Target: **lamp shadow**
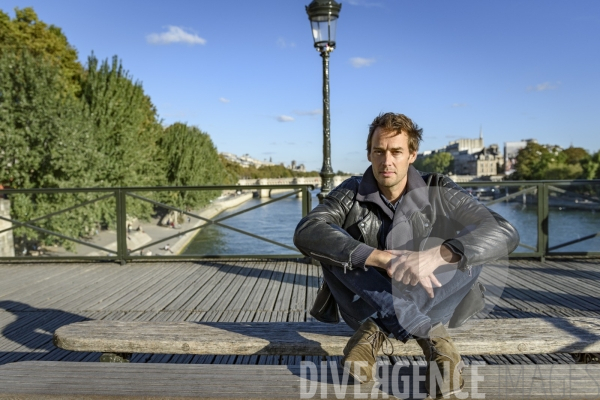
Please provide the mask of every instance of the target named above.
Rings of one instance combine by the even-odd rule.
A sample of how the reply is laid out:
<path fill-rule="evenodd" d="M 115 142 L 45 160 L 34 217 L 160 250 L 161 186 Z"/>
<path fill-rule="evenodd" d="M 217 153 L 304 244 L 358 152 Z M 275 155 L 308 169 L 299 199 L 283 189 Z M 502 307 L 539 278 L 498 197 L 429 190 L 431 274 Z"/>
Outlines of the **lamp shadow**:
<path fill-rule="evenodd" d="M 56 309 L 37 308 L 21 302 L 3 299 L 0 303 L 0 309 L 12 314 L 16 319 L 3 327 L 1 333 L 2 339 L 7 339 L 11 342 L 2 346 L 5 350 L 0 351 L 0 365 L 12 362 L 44 358 L 46 360 L 59 360 L 68 355 L 69 352 L 56 348 L 52 342 L 54 331 L 64 325 L 89 320 L 86 317 Z"/>

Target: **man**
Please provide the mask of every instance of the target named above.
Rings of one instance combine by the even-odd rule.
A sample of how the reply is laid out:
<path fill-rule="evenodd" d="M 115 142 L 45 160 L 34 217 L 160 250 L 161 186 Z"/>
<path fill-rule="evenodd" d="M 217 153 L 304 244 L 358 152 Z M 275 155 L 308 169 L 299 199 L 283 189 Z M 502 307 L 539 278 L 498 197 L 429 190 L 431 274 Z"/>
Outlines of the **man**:
<path fill-rule="evenodd" d="M 460 391 L 463 385 L 461 358 L 444 326 L 475 283 L 484 263 L 505 257 L 517 247 L 519 240 L 518 233 L 504 218 L 486 208 L 443 174 L 418 172 L 413 166 L 423 131 L 407 117 L 401 114 L 387 113 L 377 116 L 370 127 L 367 142 L 367 157 L 371 164 L 362 177 L 352 177 L 330 192 L 324 201 L 299 222 L 294 235 L 294 243 L 303 254 L 321 262 L 324 279 L 338 305 L 340 313 L 348 325 L 357 330 L 344 349 L 343 365 L 346 370 L 362 383 L 372 379 L 377 354 L 390 334 L 404 342 L 413 337 L 421 347 L 428 362 L 426 386 L 431 397 L 438 398 Z"/>

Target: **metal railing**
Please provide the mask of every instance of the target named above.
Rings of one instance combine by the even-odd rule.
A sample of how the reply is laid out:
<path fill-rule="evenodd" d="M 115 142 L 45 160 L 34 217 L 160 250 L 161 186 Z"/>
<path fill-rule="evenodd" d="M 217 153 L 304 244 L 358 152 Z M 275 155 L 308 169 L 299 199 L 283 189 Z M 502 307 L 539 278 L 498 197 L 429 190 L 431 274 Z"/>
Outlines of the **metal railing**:
<path fill-rule="evenodd" d="M 559 210 L 572 209 L 588 210 L 600 213 L 600 180 L 547 180 L 543 181 L 510 181 L 488 182 L 476 182 L 460 183 L 463 188 L 490 188 L 497 189 L 504 188 L 506 194 L 500 196 L 497 191 L 491 196 L 489 191 L 483 193 L 488 194 L 480 201 L 489 207 L 502 202 L 512 202 L 523 197 L 523 204 L 528 204 L 535 207 L 537 212 L 536 226 L 537 236 L 537 241 L 534 245 L 522 243 L 519 244 L 519 248 L 529 250 L 525 252 L 518 249 L 509 256 L 514 257 L 534 257 L 543 259 L 548 256 L 583 256 L 600 257 L 600 247 L 592 248 L 588 251 L 559 251 L 571 245 L 588 241 L 600 235 L 600 231 L 589 233 L 584 236 L 551 246 L 549 245 L 550 231 L 551 209 L 555 208 Z M 582 193 L 581 189 L 595 187 L 594 195 Z M 596 225 L 595 230 L 600 230 L 600 225 Z M 533 201 L 526 201 L 528 195 Z"/>
<path fill-rule="evenodd" d="M 0 200 L 3 196 L 9 199 L 20 194 L 38 195 L 43 194 L 99 194 L 96 198 L 25 221 L 21 221 L 0 215 L 0 221 L 5 221 L 13 225 L 0 230 L 0 236 L 21 226 L 43 234 L 92 248 L 107 255 L 82 255 L 70 254 L 58 256 L 30 257 L 0 257 L 0 261 L 17 261 L 90 260 L 105 260 L 123 263 L 139 259 L 148 260 L 223 258 L 296 258 L 302 256 L 295 247 L 223 223 L 223 221 L 253 210 L 282 200 L 292 196 L 301 196 L 301 216 L 305 216 L 312 208 L 311 191 L 315 186 L 308 184 L 297 184 L 293 185 L 257 185 L 235 186 L 231 185 L 182 187 L 139 187 L 68 189 L 20 189 L 0 190 Z M 186 255 L 136 255 L 137 253 L 157 244 L 180 238 L 185 235 L 201 229 L 209 225 L 214 225 L 293 251 L 295 254 L 260 254 L 226 255 L 212 254 Z M 139 193 L 217 191 L 242 191 L 268 190 L 270 195 L 271 191 L 287 192 L 260 204 L 223 217 L 206 218 L 194 212 L 177 207 L 141 195 Z M 41 227 L 39 222 L 104 200 L 113 200 L 116 219 L 116 249 L 100 246 L 85 240 Z M 184 216 L 205 222 L 204 224 L 155 240 L 135 248 L 128 248 L 127 242 L 128 234 L 127 198 L 148 203 L 155 207 L 177 212 Z"/>
<path fill-rule="evenodd" d="M 249 186 L 149 187 L 98 188 L 78 189 L 52 189 L 0 190 L 0 199 L 3 195 L 9 198 L 17 194 L 39 195 L 44 194 L 94 194 L 98 197 L 25 221 L 21 221 L 0 215 L 0 222 L 5 221 L 13 225 L 7 228 L 0 228 L 0 236 L 19 227 L 28 228 L 38 232 L 92 248 L 107 254 L 87 256 L 78 255 L 31 257 L 0 257 L 0 261 L 15 260 L 33 262 L 39 260 L 109 260 L 123 263 L 136 260 L 200 259 L 210 257 L 225 258 L 291 258 L 302 257 L 295 247 L 253 233 L 224 223 L 227 220 L 260 207 L 266 206 L 294 195 L 302 195 L 301 216 L 305 216 L 312 208 L 311 193 L 312 185 L 253 185 Z M 589 256 L 600 257 L 600 248 L 592 248 L 588 251 L 564 251 L 565 247 L 588 241 L 600 236 L 600 232 L 583 232 L 584 236 L 550 246 L 549 222 L 551 218 L 551 210 L 558 199 L 568 206 L 581 207 L 600 212 L 600 201 L 597 196 L 600 191 L 600 180 L 563 180 L 559 181 L 521 181 L 475 182 L 461 183 L 462 187 L 472 191 L 473 195 L 479 197 L 482 203 L 492 208 L 499 203 L 513 203 L 520 201 L 535 209 L 537 238 L 536 243 L 519 243 L 519 249 L 510 257 L 534 257 L 542 259 L 547 256 Z M 209 225 L 213 225 L 242 234 L 293 252 L 292 254 L 232 254 L 139 255 L 135 254 L 156 244 L 179 238 L 183 235 L 194 232 Z M 260 204 L 223 217 L 206 218 L 196 213 L 173 206 L 142 195 L 143 193 L 170 192 L 222 191 L 224 190 L 288 190 L 288 193 Z M 59 232 L 43 228 L 39 222 L 101 201 L 110 201 L 116 220 L 116 250 L 94 244 L 80 237 L 72 237 Z M 145 202 L 154 207 L 177 212 L 184 216 L 202 221 L 204 225 L 198 226 L 155 240 L 132 249 L 128 249 L 127 204 L 128 199 Z M 588 188 L 587 193 L 582 188 Z"/>

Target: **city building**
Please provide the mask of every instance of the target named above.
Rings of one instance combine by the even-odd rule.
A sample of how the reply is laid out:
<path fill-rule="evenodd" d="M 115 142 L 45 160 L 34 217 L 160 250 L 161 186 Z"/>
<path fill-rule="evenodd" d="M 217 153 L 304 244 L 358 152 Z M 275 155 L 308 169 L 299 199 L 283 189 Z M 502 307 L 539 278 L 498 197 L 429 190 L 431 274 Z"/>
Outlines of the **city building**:
<path fill-rule="evenodd" d="M 251 157 L 247 154 L 240 156 L 230 153 L 223 152 L 219 154 L 229 161 L 235 163 L 239 164 L 245 168 L 252 166 L 257 168 L 263 166 L 272 166 L 276 164 L 266 160 L 262 161 L 258 160 Z"/>
<path fill-rule="evenodd" d="M 286 165 L 282 162 L 278 164 L 273 163 L 272 160 L 266 161 L 268 160 L 261 161 L 251 157 L 247 154 L 240 156 L 231 153 L 223 152 L 219 154 L 230 162 L 238 164 L 245 168 L 252 166 L 258 168 L 264 166 L 272 166 L 279 165 L 291 170 L 303 172 L 306 170 L 304 164 L 297 164 L 295 160 L 292 160 L 290 165 Z"/>
<path fill-rule="evenodd" d="M 480 130 L 479 138 L 464 138 L 453 141 L 443 148 L 431 151 L 425 151 L 419 154 L 418 158 L 423 157 L 442 152 L 450 153 L 453 157 L 454 162 L 453 171 L 453 175 L 466 175 L 476 177 L 487 177 L 497 175 L 502 169 L 504 162 L 504 157 L 500 154 L 498 145 L 494 144 L 486 148 L 484 144 L 483 132 Z"/>

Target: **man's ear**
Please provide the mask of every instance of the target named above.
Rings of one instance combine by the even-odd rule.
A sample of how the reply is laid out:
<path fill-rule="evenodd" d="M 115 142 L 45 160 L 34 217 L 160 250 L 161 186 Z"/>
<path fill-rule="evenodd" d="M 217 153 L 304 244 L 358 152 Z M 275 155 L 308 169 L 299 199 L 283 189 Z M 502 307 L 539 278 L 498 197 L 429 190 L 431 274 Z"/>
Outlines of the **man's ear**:
<path fill-rule="evenodd" d="M 371 162 L 370 151 L 367 151 L 367 158 L 369 162 Z"/>
<path fill-rule="evenodd" d="M 410 152 L 409 160 L 409 164 L 411 164 L 415 161 L 417 156 L 417 152 L 416 151 L 411 153 Z"/>

